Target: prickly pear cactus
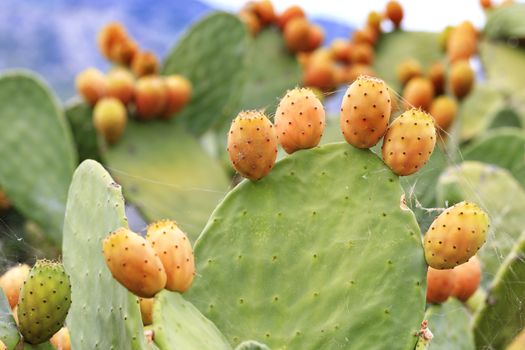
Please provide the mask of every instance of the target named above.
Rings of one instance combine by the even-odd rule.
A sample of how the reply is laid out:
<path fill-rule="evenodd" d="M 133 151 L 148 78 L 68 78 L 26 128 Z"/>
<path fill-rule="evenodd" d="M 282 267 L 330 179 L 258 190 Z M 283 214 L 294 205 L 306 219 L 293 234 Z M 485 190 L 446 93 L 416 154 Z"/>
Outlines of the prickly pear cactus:
<path fill-rule="evenodd" d="M 31 73 L 20 71 L 13 71 L 0 77 L 0 99 L 6 103 L 0 104 L 0 156 L 2 163 L 0 170 L 0 184 L 16 208 L 28 218 L 39 224 L 55 243 L 61 243 L 61 234 L 68 187 L 76 162 L 76 156 L 73 145 L 71 133 L 53 95 L 40 79 Z"/>
<path fill-rule="evenodd" d="M 525 38 L 525 26 L 522 19 L 525 18 L 525 4 L 511 3 L 513 4 L 505 4 L 505 6 L 498 6 L 491 10 L 487 15 L 487 19 L 483 33 L 487 36 L 485 37 L 496 39 L 506 39 L 517 40 Z"/>
<path fill-rule="evenodd" d="M 87 159 L 76 170 L 70 187 L 64 225 L 63 259 L 66 270 L 70 276 L 72 287 L 72 304 L 67 321 L 73 349 L 145 349 L 144 338 L 138 299 L 132 295 L 114 279 L 106 265 L 102 252 L 102 241 L 111 232 L 122 226 L 127 227 L 127 221 L 124 211 L 124 200 L 121 193 L 121 189 L 99 163 Z"/>
<path fill-rule="evenodd" d="M 460 350 L 475 350 L 473 334 L 470 327 L 471 316 L 462 303 L 455 299 L 449 299 L 446 303 L 439 305 L 431 305 L 426 312 L 425 317 L 428 321 L 429 327 L 434 336 L 430 343 L 429 350 L 447 350 L 451 349 Z"/>
<path fill-rule="evenodd" d="M 163 219 L 174 219 L 193 241 L 203 228 L 209 216 L 226 192 L 229 183 L 225 173 L 217 161 L 207 155 L 197 141 L 187 131 L 176 125 L 167 126 L 163 123 L 152 123 L 148 125 L 131 121 L 127 126 L 125 133 L 118 143 L 108 148 L 103 155 L 110 171 L 118 182 L 124 187 L 126 196 L 151 222 Z"/>
<path fill-rule="evenodd" d="M 523 231 L 522 237 L 502 264 L 489 288 L 485 302 L 478 311 L 474 320 L 474 331 L 476 346 L 477 349 L 504 349 L 525 326 L 525 321 L 522 316 L 525 311 L 523 303 L 525 299 L 525 289 L 521 287 L 525 278 L 525 231 Z"/>
<path fill-rule="evenodd" d="M 424 314 L 426 266 L 423 259 L 420 232 L 414 216 L 402 203 L 404 195 L 397 177 L 370 150 L 358 150 L 343 142 L 297 152 L 279 162 L 268 176 L 257 182 L 244 181 L 231 192 L 214 212 L 195 247 L 198 274 L 187 297 L 223 331 L 230 342 L 235 345 L 248 338 L 262 342 L 275 349 L 413 349 L 416 342 L 414 332 L 418 330 Z"/>
<path fill-rule="evenodd" d="M 166 59 L 162 68 L 162 75 L 181 74 L 190 80 L 193 85 L 192 99 L 188 105 L 178 114 L 173 122 L 184 124 L 193 134 L 200 135 L 213 126 L 219 126 L 230 118 L 235 111 L 241 97 L 244 80 L 246 57 L 248 47 L 248 35 L 244 25 L 235 15 L 218 12 L 207 17 L 194 25 L 180 41 Z"/>
<path fill-rule="evenodd" d="M 525 192 L 508 171 L 494 166 L 472 161 L 467 161 L 459 165 L 448 168 L 440 177 L 437 188 L 438 198 L 438 205 L 442 206 L 454 204 L 463 200 L 475 202 L 488 212 L 491 222 L 491 228 L 487 236 L 485 246 L 479 251 L 478 256 L 482 261 L 484 274 L 482 283 L 486 285 L 495 274 L 501 263 L 509 253 L 514 243 L 520 236 L 524 228 Z M 512 201 L 509 203 L 509 194 L 512 194 Z"/>
<path fill-rule="evenodd" d="M 99 160 L 100 156 L 97 140 L 97 134 L 92 122 L 92 108 L 87 103 L 77 100 L 69 101 L 65 108 L 65 114 L 71 128 L 77 149 L 79 161 L 87 159 Z"/>
<path fill-rule="evenodd" d="M 480 46 L 480 56 L 486 75 L 487 83 L 492 87 L 496 88 L 502 92 L 511 95 L 521 90 L 525 87 L 525 49 L 520 47 L 514 47 L 501 42 L 483 41 Z"/>
<path fill-rule="evenodd" d="M 179 293 L 164 291 L 157 295 L 154 305 L 153 314 L 153 328 L 155 336 L 155 343 L 162 349 L 177 349 L 228 350 L 232 349 L 228 342 L 212 322 L 205 318 L 192 304 L 185 300 Z"/>
<path fill-rule="evenodd" d="M 9 303 L 6 297 L 0 288 L 0 341 L 4 343 L 8 350 L 13 350 L 18 343 L 20 339 L 20 335 L 18 331 L 17 326 L 13 317 Z"/>

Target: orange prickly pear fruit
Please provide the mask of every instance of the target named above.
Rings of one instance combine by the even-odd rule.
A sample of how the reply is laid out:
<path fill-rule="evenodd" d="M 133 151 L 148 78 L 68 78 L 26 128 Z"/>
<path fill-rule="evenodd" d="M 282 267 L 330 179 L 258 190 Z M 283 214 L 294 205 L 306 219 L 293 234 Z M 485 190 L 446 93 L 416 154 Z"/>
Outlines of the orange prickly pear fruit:
<path fill-rule="evenodd" d="M 88 68 L 77 75 L 75 82 L 76 88 L 78 92 L 83 98 L 86 102 L 93 106 L 97 101 L 103 97 L 104 97 L 107 91 L 107 84 L 108 84 L 106 76 L 96 68 Z"/>
<path fill-rule="evenodd" d="M 239 15 L 240 19 L 244 22 L 249 31 L 252 36 L 256 36 L 260 31 L 262 26 L 261 25 L 259 18 L 252 12 L 248 11 L 241 11 Z"/>
<path fill-rule="evenodd" d="M 426 297 L 427 303 L 439 304 L 445 302 L 452 294 L 453 290 L 455 286 L 455 275 L 454 270 L 450 269 L 446 270 L 439 270 L 428 266 L 427 275 L 427 286 Z"/>
<path fill-rule="evenodd" d="M 148 120 L 161 116 L 165 110 L 168 102 L 168 94 L 165 81 L 161 76 L 147 76 L 140 78 L 136 81 L 135 88 L 134 97 L 137 116 L 139 119 Z"/>
<path fill-rule="evenodd" d="M 304 18 L 305 14 L 303 10 L 300 6 L 297 5 L 293 5 L 289 7 L 278 16 L 277 20 L 277 24 L 280 29 L 284 30 L 288 22 L 295 18 Z"/>
<path fill-rule="evenodd" d="M 29 274 L 30 268 L 27 264 L 20 264 L 13 267 L 6 271 L 0 278 L 0 289 L 2 289 L 12 309 L 16 307 L 19 299 L 19 295 L 24 282 Z"/>
<path fill-rule="evenodd" d="M 458 61 L 453 64 L 450 71 L 449 80 L 450 87 L 453 93 L 456 97 L 460 99 L 466 96 L 471 90 L 474 84 L 475 74 L 468 61 Z"/>
<path fill-rule="evenodd" d="M 148 51 L 143 52 L 139 52 L 135 54 L 131 63 L 131 68 L 134 74 L 138 77 L 142 77 L 148 75 L 152 75 L 157 74 L 159 66 L 157 58 L 154 53 Z"/>
<path fill-rule="evenodd" d="M 479 260 L 476 255 L 475 255 L 470 258 L 468 262 L 455 267 L 453 270 L 455 274 L 455 285 L 451 295 L 464 302 L 466 301 L 475 293 L 479 286 L 481 279 L 481 264 Z"/>
<path fill-rule="evenodd" d="M 118 99 L 125 105 L 131 102 L 133 97 L 135 80 L 133 74 L 127 70 L 123 68 L 117 68 L 107 73 L 107 97 L 113 97 Z"/>
<path fill-rule="evenodd" d="M 54 346 L 56 350 L 71 350 L 70 335 L 67 327 L 62 327 L 58 332 L 54 334 L 52 338 L 50 339 L 50 343 Z"/>
<path fill-rule="evenodd" d="M 403 91 L 403 98 L 405 101 L 405 108 L 420 107 L 425 110 L 429 109 L 433 99 L 434 95 L 434 88 L 431 81 L 427 78 L 417 77 L 410 80 L 405 87 Z"/>
<path fill-rule="evenodd" d="M 143 320 L 143 325 L 146 326 L 151 325 L 153 322 L 153 310 L 154 298 L 139 298 L 139 302 L 141 314 L 142 322 Z"/>
<path fill-rule="evenodd" d="M 97 41 L 99 49 L 103 56 L 108 59 L 112 61 L 112 52 L 115 46 L 120 44 L 128 39 L 126 31 L 124 27 L 121 23 L 117 22 L 111 22 L 102 28 L 97 37 Z"/>
<path fill-rule="evenodd" d="M 272 23 L 276 22 L 277 18 L 272 2 L 269 0 L 261 0 L 254 3 L 253 8 L 254 13 L 256 14 L 260 21 L 262 25 L 268 25 Z"/>
<path fill-rule="evenodd" d="M 293 52 L 308 51 L 309 46 L 310 34 L 310 25 L 307 19 L 302 17 L 297 17 L 290 20 L 287 24 L 284 30 L 284 36 L 285 42 L 289 50 Z"/>
<path fill-rule="evenodd" d="M 183 109 L 186 104 L 190 101 L 192 93 L 192 85 L 190 81 L 184 77 L 180 75 L 172 75 L 165 78 L 165 85 L 167 93 L 167 100 L 165 110 L 162 117 L 168 118 Z"/>
<path fill-rule="evenodd" d="M 432 83 L 434 87 L 434 91 L 436 95 L 439 95 L 443 93 L 445 89 L 445 66 L 440 62 L 435 62 L 430 66 L 428 74 L 428 77 Z"/>
<path fill-rule="evenodd" d="M 434 119 L 436 123 L 438 128 L 446 131 L 450 127 L 456 116 L 458 108 L 457 103 L 453 98 L 446 96 L 440 96 L 434 100 L 430 108 L 430 113 Z"/>
<path fill-rule="evenodd" d="M 386 17 L 393 23 L 396 28 L 399 28 L 404 15 L 403 10 L 403 9 L 400 3 L 394 0 L 392 0 L 387 3 L 385 13 Z"/>
<path fill-rule="evenodd" d="M 412 58 L 408 58 L 399 63 L 396 69 L 396 73 L 399 81 L 404 85 L 409 82 L 413 78 L 418 77 L 422 75 L 422 68 L 420 62 Z"/>
<path fill-rule="evenodd" d="M 353 46 L 351 53 L 351 62 L 354 64 L 364 64 L 369 65 L 373 62 L 374 58 L 374 52 L 373 48 L 370 44 L 366 43 L 360 43 Z"/>
<path fill-rule="evenodd" d="M 93 124 L 98 133 L 102 135 L 109 144 L 115 143 L 120 138 L 124 131 L 127 121 L 127 112 L 123 103 L 118 99 L 111 97 L 106 97 L 97 102 L 93 112 Z"/>

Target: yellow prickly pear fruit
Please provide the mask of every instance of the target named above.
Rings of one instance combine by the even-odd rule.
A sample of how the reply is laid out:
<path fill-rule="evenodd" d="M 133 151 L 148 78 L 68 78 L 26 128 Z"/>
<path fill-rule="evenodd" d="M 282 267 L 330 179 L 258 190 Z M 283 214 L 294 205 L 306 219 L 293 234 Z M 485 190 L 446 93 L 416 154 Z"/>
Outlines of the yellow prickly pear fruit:
<path fill-rule="evenodd" d="M 112 97 L 107 97 L 100 100 L 96 105 L 93 112 L 93 124 L 98 133 L 102 135 L 109 144 L 115 143 L 123 133 L 127 122 L 127 115 L 126 108 L 120 100 Z"/>
<path fill-rule="evenodd" d="M 468 61 L 458 61 L 453 64 L 450 71 L 449 77 L 449 81 L 450 87 L 453 93 L 456 97 L 460 99 L 466 96 L 471 90 L 474 84 L 475 74 Z"/>

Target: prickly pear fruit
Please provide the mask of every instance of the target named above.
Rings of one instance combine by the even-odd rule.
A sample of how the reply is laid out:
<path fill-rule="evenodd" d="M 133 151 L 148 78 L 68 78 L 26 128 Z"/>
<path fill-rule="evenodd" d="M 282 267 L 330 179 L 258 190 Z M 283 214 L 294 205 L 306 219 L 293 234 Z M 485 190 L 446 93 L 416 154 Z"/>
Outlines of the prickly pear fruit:
<path fill-rule="evenodd" d="M 38 260 L 31 270 L 28 277 L 24 283 L 20 296 L 17 311 L 19 325 L 19 329 L 23 336 L 25 342 L 32 344 L 39 344 L 50 339 L 63 325 L 71 303 L 71 287 L 68 275 L 66 273 L 62 264 L 45 260 Z"/>
<path fill-rule="evenodd" d="M 331 61 L 319 60 L 313 60 L 304 71 L 303 82 L 305 86 L 318 88 L 323 91 L 327 91 L 331 89 L 335 86 L 336 78 L 336 73 L 334 69 L 334 66 Z"/>
<path fill-rule="evenodd" d="M 158 71 L 158 62 L 155 54 L 149 51 L 139 52 L 135 54 L 131 63 L 131 68 L 134 74 L 138 77 L 143 77 L 143 76 L 156 74 Z"/>
<path fill-rule="evenodd" d="M 194 257 L 191 243 L 184 232 L 180 229 L 174 221 L 168 220 L 162 220 L 154 223 L 148 226 L 146 238 L 158 255 L 164 267 L 167 276 L 167 280 L 165 288 L 171 291 L 183 293 L 189 289 L 192 283 L 195 272 L 195 268 Z"/>
<path fill-rule="evenodd" d="M 258 34 L 261 29 L 261 25 L 260 21 L 256 15 L 253 12 L 249 11 L 241 11 L 239 14 L 240 19 L 243 21 L 251 35 L 255 37 Z"/>
<path fill-rule="evenodd" d="M 121 23 L 115 22 L 111 22 L 101 29 L 97 37 L 97 41 L 99 49 L 103 56 L 108 59 L 112 61 L 112 56 L 111 54 L 115 45 L 124 41 L 127 39 L 127 35 L 126 31 L 124 27 Z"/>
<path fill-rule="evenodd" d="M 153 319 L 152 315 L 153 311 L 154 298 L 139 298 L 140 308 L 142 321 L 144 326 L 147 326 L 152 324 L 153 323 Z"/>
<path fill-rule="evenodd" d="M 139 47 L 137 43 L 133 40 L 129 38 L 124 39 L 126 40 L 121 40 L 115 43 L 111 48 L 110 56 L 111 61 L 115 62 L 117 64 L 127 67 L 129 67 L 134 58 L 139 51 Z"/>
<path fill-rule="evenodd" d="M 420 107 L 424 109 L 424 110 L 428 110 L 432 102 L 434 95 L 434 90 L 432 82 L 429 79 L 421 77 L 417 77 L 410 80 L 405 87 L 403 91 L 403 97 L 405 101 L 405 108 Z"/>
<path fill-rule="evenodd" d="M 373 11 L 368 14 L 367 19 L 367 25 L 376 30 L 378 33 L 381 32 L 381 28 L 382 16 L 379 12 L 375 11 Z"/>
<path fill-rule="evenodd" d="M 354 82 L 359 76 L 364 75 L 372 77 L 375 76 L 375 72 L 373 70 L 369 65 L 363 64 L 353 64 L 349 66 L 349 67 L 346 71 L 346 81 L 349 82 Z"/>
<path fill-rule="evenodd" d="M 190 81 L 184 77 L 180 75 L 172 75 L 165 78 L 165 84 L 167 95 L 167 100 L 165 110 L 163 114 L 163 118 L 168 118 L 172 116 L 176 113 L 180 111 L 189 101 L 191 97 L 192 91 L 192 85 Z"/>
<path fill-rule="evenodd" d="M 297 17 L 290 20 L 286 26 L 284 30 L 284 36 L 285 42 L 289 50 L 293 52 L 307 51 L 309 47 L 310 25 L 306 18 L 301 17 Z"/>
<path fill-rule="evenodd" d="M 396 28 L 400 27 L 401 22 L 403 18 L 403 9 L 400 3 L 394 0 L 392 0 L 387 3 L 385 13 L 386 17 L 393 23 Z"/>
<path fill-rule="evenodd" d="M 484 244 L 489 226 L 489 217 L 483 210 L 474 203 L 463 201 L 447 209 L 434 220 L 424 237 L 424 247 L 426 262 L 432 267 L 438 269 L 451 269 L 468 261 L 481 247 Z"/>
<path fill-rule="evenodd" d="M 355 44 L 350 54 L 351 62 L 354 64 L 364 64 L 369 65 L 373 62 L 374 58 L 374 49 L 370 44 L 366 43 Z"/>
<path fill-rule="evenodd" d="M 433 119 L 429 114 L 419 109 L 412 109 L 405 112 L 395 119 L 389 127 L 384 137 L 382 148 L 382 155 L 385 162 L 397 175 L 406 176 L 416 172 L 426 164 L 434 149 L 436 141 L 436 132 Z"/>
<path fill-rule="evenodd" d="M 464 302 L 468 300 L 477 290 L 481 280 L 481 264 L 478 258 L 474 255 L 465 263 L 455 267 L 453 270 L 455 274 L 455 286 L 451 295 Z"/>
<path fill-rule="evenodd" d="M 345 63 L 349 63 L 351 56 L 351 52 L 353 48 L 353 44 L 352 44 L 346 40 L 342 39 L 335 39 L 330 46 L 330 51 L 333 56 L 333 58 L 337 61 Z"/>
<path fill-rule="evenodd" d="M 447 130 L 450 126 L 454 120 L 456 116 L 458 107 L 456 102 L 454 99 L 447 96 L 438 96 L 432 103 L 430 107 L 430 113 L 434 119 L 438 128 L 442 130 Z"/>
<path fill-rule="evenodd" d="M 452 294 L 455 284 L 455 277 L 454 270 L 451 269 L 447 270 L 438 270 L 428 266 L 427 275 L 427 286 L 426 297 L 427 303 L 439 304 L 445 302 Z"/>
<path fill-rule="evenodd" d="M 486 10 L 492 8 L 492 1 L 490 0 L 481 0 L 479 1 L 482 8 Z"/>
<path fill-rule="evenodd" d="M 404 85 L 409 82 L 413 78 L 418 77 L 422 75 L 422 68 L 420 62 L 412 58 L 408 58 L 403 61 L 397 66 L 396 71 L 397 76 L 399 81 Z"/>
<path fill-rule="evenodd" d="M 1 187 L 0 190 L 0 211 L 7 210 L 11 207 L 11 203 L 9 199 Z"/>
<path fill-rule="evenodd" d="M 29 274 L 30 268 L 27 264 L 20 264 L 11 268 L 0 277 L 0 287 L 3 291 L 7 298 L 10 305 L 13 310 L 17 304 L 19 299 L 19 295 L 24 282 Z"/>
<path fill-rule="evenodd" d="M 5 344 L 0 340 L 0 350 L 7 350 L 7 348 Z"/>
<path fill-rule="evenodd" d="M 359 76 L 348 88 L 342 101 L 340 113 L 340 125 L 344 136 L 347 142 L 352 145 L 359 148 L 368 148 L 374 146 L 384 134 L 387 129 L 391 111 L 391 99 L 386 85 L 383 80 L 367 76 Z"/>
<path fill-rule="evenodd" d="M 322 104 L 312 91 L 306 88 L 297 88 L 288 91 L 281 100 L 275 114 L 275 128 L 278 140 L 285 151 L 290 154 L 298 150 L 311 148 L 318 145 L 324 130 L 325 124 L 325 112 Z"/>
<path fill-rule="evenodd" d="M 324 31 L 322 27 L 318 25 L 310 25 L 309 32 L 308 40 L 307 51 L 312 51 L 316 49 L 321 46 L 324 40 L 325 36 L 325 35 Z"/>
<path fill-rule="evenodd" d="M 277 17 L 272 3 L 270 0 L 261 0 L 254 3 L 253 8 L 254 13 L 255 13 L 261 22 L 262 25 L 267 25 L 275 22 Z"/>
<path fill-rule="evenodd" d="M 132 74 L 128 70 L 121 68 L 117 68 L 107 73 L 107 97 L 113 97 L 118 99 L 125 105 L 132 101 L 134 90 L 134 78 Z"/>
<path fill-rule="evenodd" d="M 277 23 L 278 27 L 282 30 L 286 27 L 287 23 L 294 18 L 301 17 L 299 18 L 304 18 L 305 14 L 303 10 L 300 6 L 296 5 L 292 5 L 286 9 L 279 15 L 277 19 Z"/>
<path fill-rule="evenodd" d="M 91 105 L 93 105 L 100 99 L 105 96 L 107 89 L 107 80 L 102 72 L 95 68 L 88 68 L 77 75 L 75 82 L 76 88 L 78 92 L 83 98 L 87 102 Z"/>
<path fill-rule="evenodd" d="M 351 41 L 354 44 L 364 44 L 373 45 L 376 43 L 378 36 L 377 32 L 373 29 L 370 27 L 366 26 L 362 29 L 355 30 L 352 34 Z"/>
<path fill-rule="evenodd" d="M 462 60 L 467 60 L 477 52 L 477 32 L 473 25 L 468 21 L 466 21 L 451 30 L 447 43 L 447 54 L 448 58 L 451 63 Z"/>
<path fill-rule="evenodd" d="M 433 85 L 435 94 L 439 95 L 443 93 L 445 88 L 445 66 L 440 62 L 435 62 L 430 66 L 428 74 L 428 78 L 429 78 Z"/>
<path fill-rule="evenodd" d="M 450 83 L 450 87 L 452 91 L 455 96 L 461 99 L 469 93 L 472 88 L 474 82 L 475 74 L 468 61 L 458 61 L 453 64 L 450 71 L 449 79 Z"/>
<path fill-rule="evenodd" d="M 273 167 L 277 154 L 277 139 L 274 126 L 261 111 L 241 111 L 233 121 L 230 128 L 228 136 L 228 145 L 227 150 L 233 166 L 241 175 L 251 180 L 258 180 L 268 174 Z"/>
<path fill-rule="evenodd" d="M 105 239 L 103 243 L 103 251 L 107 265 L 114 278 L 135 295 L 145 298 L 151 298 L 165 287 L 167 278 L 163 265 L 158 255 L 148 242 L 142 237 L 128 229 L 124 228 L 119 228 L 107 237 Z"/>
<path fill-rule="evenodd" d="M 252 340 L 247 340 L 249 341 L 244 341 L 238 345 L 235 349 L 236 350 L 270 350 L 270 348 L 266 345 L 262 343 Z"/>
<path fill-rule="evenodd" d="M 58 332 L 54 334 L 52 338 L 50 339 L 50 343 L 54 346 L 56 350 L 71 350 L 70 335 L 67 327 L 62 327 Z"/>
<path fill-rule="evenodd" d="M 168 98 L 168 95 L 164 79 L 158 76 L 147 76 L 138 79 L 135 85 L 135 97 L 134 95 L 137 116 L 139 119 L 148 120 L 158 117 L 164 112 Z"/>
<path fill-rule="evenodd" d="M 93 112 L 93 124 L 98 133 L 100 133 L 109 144 L 115 143 L 120 137 L 124 131 L 127 121 L 127 113 L 124 104 L 118 99 L 111 97 L 106 97 L 97 102 Z"/>

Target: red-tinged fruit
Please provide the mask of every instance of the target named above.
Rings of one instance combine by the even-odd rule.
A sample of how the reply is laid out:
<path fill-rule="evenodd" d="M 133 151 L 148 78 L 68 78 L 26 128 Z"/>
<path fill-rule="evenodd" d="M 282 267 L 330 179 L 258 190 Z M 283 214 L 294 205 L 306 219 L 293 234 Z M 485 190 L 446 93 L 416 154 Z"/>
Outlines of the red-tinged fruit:
<path fill-rule="evenodd" d="M 97 102 L 93 112 L 93 124 L 98 133 L 102 135 L 109 144 L 113 144 L 120 138 L 124 131 L 127 123 L 127 112 L 123 103 L 118 99 L 111 97 L 106 97 Z"/>
<path fill-rule="evenodd" d="M 184 293 L 190 288 L 195 274 L 195 267 L 193 251 L 191 244 L 185 233 L 181 230 L 174 221 L 168 220 L 162 220 L 148 226 L 146 238 L 158 255 L 166 271 L 167 279 L 165 288 L 169 290 Z"/>
<path fill-rule="evenodd" d="M 434 97 L 434 88 L 432 82 L 427 78 L 417 77 L 410 80 L 405 87 L 403 91 L 403 98 L 405 102 L 405 108 L 419 107 L 425 110 L 429 109 L 431 104 Z"/>
<path fill-rule="evenodd" d="M 340 124 L 345 140 L 350 144 L 359 148 L 369 148 L 375 145 L 381 138 L 387 129 L 391 111 L 391 100 L 388 88 L 384 82 L 380 79 L 367 76 L 359 76 L 348 88 L 342 101 L 340 113 Z"/>
<path fill-rule="evenodd" d="M 318 145 L 324 131 L 325 125 L 325 112 L 322 104 L 316 96 L 310 89 L 304 88 L 297 88 L 288 91 L 281 100 L 277 108 L 274 119 L 277 136 L 279 142 L 285 151 L 290 154 L 298 150 L 312 148 Z"/>
<path fill-rule="evenodd" d="M 142 321 L 144 326 L 152 325 L 153 321 L 153 310 L 154 298 L 139 298 L 139 302 L 141 314 Z"/>
<path fill-rule="evenodd" d="M 351 58 L 351 53 L 353 46 L 349 41 L 342 39 L 335 39 L 330 46 L 330 50 L 334 59 L 335 60 L 344 63 L 349 63 Z"/>
<path fill-rule="evenodd" d="M 50 339 L 50 343 L 53 345 L 56 350 L 71 350 L 71 348 L 70 335 L 67 327 L 62 327 L 58 332 L 54 334 L 52 338 Z"/>
<path fill-rule="evenodd" d="M 436 95 L 439 95 L 443 93 L 445 89 L 445 66 L 440 62 L 435 62 L 429 67 L 428 77 L 432 83 Z"/>
<path fill-rule="evenodd" d="M 369 65 L 373 62 L 374 58 L 374 52 L 373 48 L 370 44 L 364 43 L 359 43 L 361 44 L 356 44 L 353 48 L 351 52 L 351 62 L 354 64 L 364 64 Z"/>
<path fill-rule="evenodd" d="M 466 263 L 471 257 L 475 255 L 485 242 L 489 226 L 489 217 L 481 208 L 474 203 L 463 201 L 447 209 L 434 220 L 424 237 L 424 245 L 425 257 L 428 265 L 437 269 L 451 269 L 459 265 Z"/>
<path fill-rule="evenodd" d="M 139 119 L 146 120 L 153 119 L 162 115 L 166 108 L 166 104 L 168 103 L 168 94 L 164 79 L 158 76 L 146 76 L 136 80 L 134 97 L 137 116 Z"/>
<path fill-rule="evenodd" d="M 415 173 L 424 166 L 430 157 L 434 149 L 436 141 L 436 131 L 433 118 L 428 114 L 420 109 L 413 108 L 405 112 L 395 119 L 389 127 L 384 137 L 382 148 L 382 152 L 383 160 L 396 175 L 405 176 Z"/>
<path fill-rule="evenodd" d="M 139 48 L 137 43 L 133 40 L 129 38 L 116 42 L 115 42 L 111 48 L 110 56 L 110 60 L 125 67 L 129 67 L 135 56 L 139 52 Z"/>
<path fill-rule="evenodd" d="M 167 94 L 167 98 L 166 107 L 162 117 L 167 118 L 172 116 L 176 113 L 183 109 L 191 99 L 192 91 L 192 85 L 190 81 L 184 77 L 180 75 L 172 75 L 165 78 L 165 85 Z"/>
<path fill-rule="evenodd" d="M 295 18 L 304 18 L 305 16 L 304 10 L 299 6 L 297 5 L 293 5 L 289 7 L 278 16 L 277 20 L 277 24 L 280 29 L 284 30 L 288 22 Z"/>
<path fill-rule="evenodd" d="M 249 31 L 252 36 L 256 36 L 260 31 L 262 27 L 261 23 L 259 19 L 253 12 L 247 11 L 242 11 L 239 15 L 240 19 L 244 22 Z"/>
<path fill-rule="evenodd" d="M 474 83 L 475 75 L 473 70 L 468 62 L 469 61 L 458 61 L 453 64 L 450 70 L 449 79 L 450 88 L 453 93 L 456 97 L 460 99 L 468 95 L 472 88 Z"/>
<path fill-rule="evenodd" d="M 11 309 L 15 308 L 18 302 L 21 289 L 26 279 L 29 274 L 30 268 L 27 264 L 20 264 L 13 267 L 6 271 L 0 278 L 0 287 L 3 291 L 10 305 Z"/>
<path fill-rule="evenodd" d="M 232 122 L 228 135 L 228 145 L 227 150 L 233 166 L 242 176 L 255 181 L 260 179 L 267 175 L 273 167 L 277 156 L 277 139 L 274 126 L 261 111 L 241 111 Z"/>
<path fill-rule="evenodd" d="M 492 1 L 490 0 L 479 0 L 480 4 L 483 9 L 487 10 L 492 8 Z"/>
<path fill-rule="evenodd" d="M 447 131 L 451 125 L 455 118 L 457 114 L 458 108 L 457 102 L 453 98 L 446 96 L 438 96 L 432 103 L 430 109 L 430 113 L 434 119 L 437 127 L 441 130 Z"/>
<path fill-rule="evenodd" d="M 100 51 L 105 58 L 112 60 L 112 52 L 115 46 L 127 40 L 128 38 L 126 31 L 124 27 L 121 23 L 117 22 L 111 22 L 102 28 L 97 37 L 97 43 Z"/>
<path fill-rule="evenodd" d="M 269 0 L 261 0 L 254 3 L 253 8 L 254 13 L 256 14 L 260 21 L 262 25 L 268 25 L 272 23 L 276 22 L 277 18 L 272 2 Z"/>
<path fill-rule="evenodd" d="M 446 301 L 452 294 L 455 284 L 455 275 L 454 270 L 450 269 L 446 270 L 438 270 L 428 266 L 427 275 L 427 284 L 426 299 L 427 303 L 440 304 Z"/>
<path fill-rule="evenodd" d="M 311 25 L 309 31 L 308 47 L 308 51 L 312 51 L 320 47 L 324 40 L 325 36 L 324 30 L 318 25 Z"/>
<path fill-rule="evenodd" d="M 134 88 L 135 79 L 132 73 L 126 69 L 122 68 L 116 68 L 108 73 L 107 78 L 107 97 L 113 97 L 118 99 L 125 105 L 131 102 L 133 98 Z"/>
<path fill-rule="evenodd" d="M 309 47 L 310 31 L 310 25 L 306 18 L 298 17 L 290 20 L 286 26 L 284 30 L 284 36 L 285 42 L 289 50 L 293 52 L 308 51 Z"/>
<path fill-rule="evenodd" d="M 167 279 L 166 273 L 158 255 L 148 241 L 139 235 L 126 228 L 119 228 L 104 239 L 103 246 L 103 253 L 108 267 L 114 278 L 132 293 L 140 297 L 147 298 L 151 298 L 165 287 Z"/>
<path fill-rule="evenodd" d="M 481 279 L 481 264 L 479 260 L 475 254 L 465 263 L 455 267 L 453 270 L 455 274 L 455 284 L 454 288 L 451 295 L 462 301 L 465 302 L 475 293 L 479 286 Z"/>
<path fill-rule="evenodd" d="M 403 17 L 404 16 L 403 9 L 400 3 L 396 1 L 392 0 L 387 3 L 385 11 L 385 16 L 393 23 L 396 28 L 400 27 Z"/>
<path fill-rule="evenodd" d="M 108 84 L 106 76 L 96 68 L 88 68 L 77 75 L 75 82 L 77 92 L 81 95 L 84 100 L 91 105 L 94 105 L 100 99 L 106 95 Z"/>
<path fill-rule="evenodd" d="M 139 52 L 134 56 L 131 64 L 131 68 L 136 77 L 140 77 L 157 74 L 159 67 L 157 58 L 154 53 L 148 51 L 143 52 Z"/>
<path fill-rule="evenodd" d="M 418 60 L 412 58 L 408 58 L 399 63 L 396 68 L 396 72 L 398 80 L 404 85 L 412 79 L 416 77 L 420 77 L 422 74 L 422 67 Z"/>

